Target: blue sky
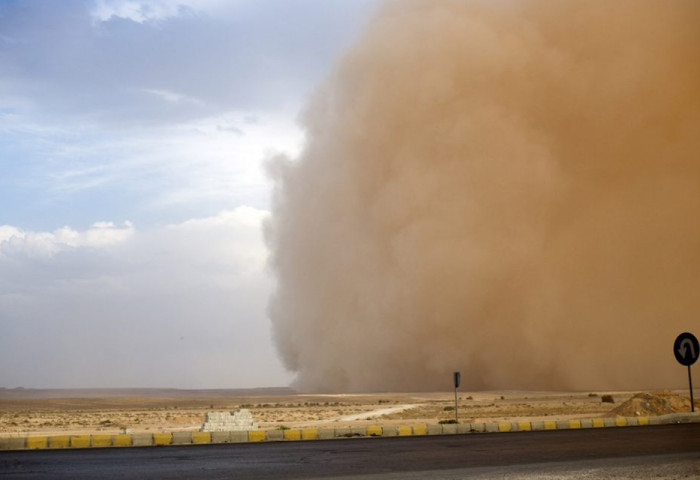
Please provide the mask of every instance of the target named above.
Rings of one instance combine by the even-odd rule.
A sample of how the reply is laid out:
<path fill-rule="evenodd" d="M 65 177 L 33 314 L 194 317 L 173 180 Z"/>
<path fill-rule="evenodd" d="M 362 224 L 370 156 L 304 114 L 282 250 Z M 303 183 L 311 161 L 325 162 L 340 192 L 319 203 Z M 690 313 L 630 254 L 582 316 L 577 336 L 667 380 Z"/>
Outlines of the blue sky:
<path fill-rule="evenodd" d="M 61 1 L 0 1 L 0 364 L 0 386 L 53 387 L 164 386 L 190 388 L 286 385 L 293 377 L 282 369 L 271 344 L 265 307 L 275 282 L 265 267 L 267 253 L 259 230 L 268 212 L 270 184 L 264 173 L 265 160 L 280 153 L 294 157 L 303 146 L 304 134 L 296 122 L 299 111 L 364 25 L 376 4 L 375 0 L 189 0 L 151 1 L 65 0 Z"/>

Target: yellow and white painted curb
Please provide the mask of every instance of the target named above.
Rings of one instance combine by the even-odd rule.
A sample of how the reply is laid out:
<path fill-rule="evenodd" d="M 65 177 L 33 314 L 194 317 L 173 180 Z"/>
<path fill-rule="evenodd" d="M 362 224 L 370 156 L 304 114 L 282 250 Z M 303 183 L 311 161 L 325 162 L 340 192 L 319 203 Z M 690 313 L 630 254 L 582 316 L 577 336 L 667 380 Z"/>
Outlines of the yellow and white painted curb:
<path fill-rule="evenodd" d="M 0 437 L 0 450 L 23 450 L 147 446 L 235 443 L 314 440 L 325 439 L 363 437 L 387 437 L 464 434 L 488 432 L 510 432 L 602 428 L 687 423 L 700 423 L 700 412 L 646 417 L 621 417 L 572 420 L 495 422 L 491 423 L 432 424 L 388 426 L 373 425 L 364 427 L 287 429 L 283 430 L 265 430 L 218 432 L 197 432 L 187 431 L 175 432 L 120 434 L 95 434 L 42 436 L 36 435 L 17 437 Z"/>

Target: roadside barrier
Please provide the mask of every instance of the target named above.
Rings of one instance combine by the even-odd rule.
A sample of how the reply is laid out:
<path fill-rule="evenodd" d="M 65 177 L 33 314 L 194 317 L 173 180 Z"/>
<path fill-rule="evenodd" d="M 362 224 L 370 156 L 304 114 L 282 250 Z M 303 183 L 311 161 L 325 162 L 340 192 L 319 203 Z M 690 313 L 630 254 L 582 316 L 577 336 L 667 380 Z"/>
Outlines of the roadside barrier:
<path fill-rule="evenodd" d="M 416 425 L 349 427 L 320 429 L 316 428 L 219 432 L 196 432 L 189 431 L 124 434 L 106 434 L 56 435 L 50 436 L 34 435 L 23 437 L 0 437 L 0 450 L 21 450 L 83 448 L 93 448 L 206 444 L 289 441 L 302 441 L 324 439 L 363 437 L 385 437 L 466 434 L 490 432 L 512 432 L 552 430 L 627 427 L 684 423 L 700 423 L 700 412 L 653 416 L 601 418 L 575 420 L 499 422 L 448 424 L 420 424 Z"/>

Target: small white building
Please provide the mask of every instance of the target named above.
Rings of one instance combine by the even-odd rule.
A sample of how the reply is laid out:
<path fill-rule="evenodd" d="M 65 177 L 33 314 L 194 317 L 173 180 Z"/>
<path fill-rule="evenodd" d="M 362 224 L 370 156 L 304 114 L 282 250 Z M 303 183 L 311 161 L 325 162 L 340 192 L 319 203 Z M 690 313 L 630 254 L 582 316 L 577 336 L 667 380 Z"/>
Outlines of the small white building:
<path fill-rule="evenodd" d="M 205 421 L 199 431 L 206 432 L 237 431 L 246 431 L 258 429 L 258 424 L 253 419 L 251 412 L 246 409 L 240 409 L 234 412 L 206 412 Z"/>

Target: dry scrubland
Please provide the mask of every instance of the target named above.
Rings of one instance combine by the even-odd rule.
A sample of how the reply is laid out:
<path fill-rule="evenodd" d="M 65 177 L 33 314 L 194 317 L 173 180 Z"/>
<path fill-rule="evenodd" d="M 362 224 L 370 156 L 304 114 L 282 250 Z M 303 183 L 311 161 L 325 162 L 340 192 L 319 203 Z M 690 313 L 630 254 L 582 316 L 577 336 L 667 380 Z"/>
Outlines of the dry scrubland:
<path fill-rule="evenodd" d="M 0 398 L 0 436 L 33 434 L 69 433 L 74 434 L 90 432 L 117 433 L 126 429 L 134 433 L 143 432 L 198 430 L 206 412 L 249 408 L 262 429 L 297 427 L 350 426 L 434 423 L 454 419 L 454 396 L 453 392 L 435 393 L 348 394 L 294 394 L 246 396 L 232 395 L 200 396 L 188 390 L 186 394 L 165 396 L 99 396 L 64 398 Z M 459 392 L 459 417 L 461 422 L 484 422 L 508 420 L 577 419 L 616 416 L 654 415 L 691 410 L 687 392 L 662 391 L 641 393 L 631 392 L 504 392 Z"/>

